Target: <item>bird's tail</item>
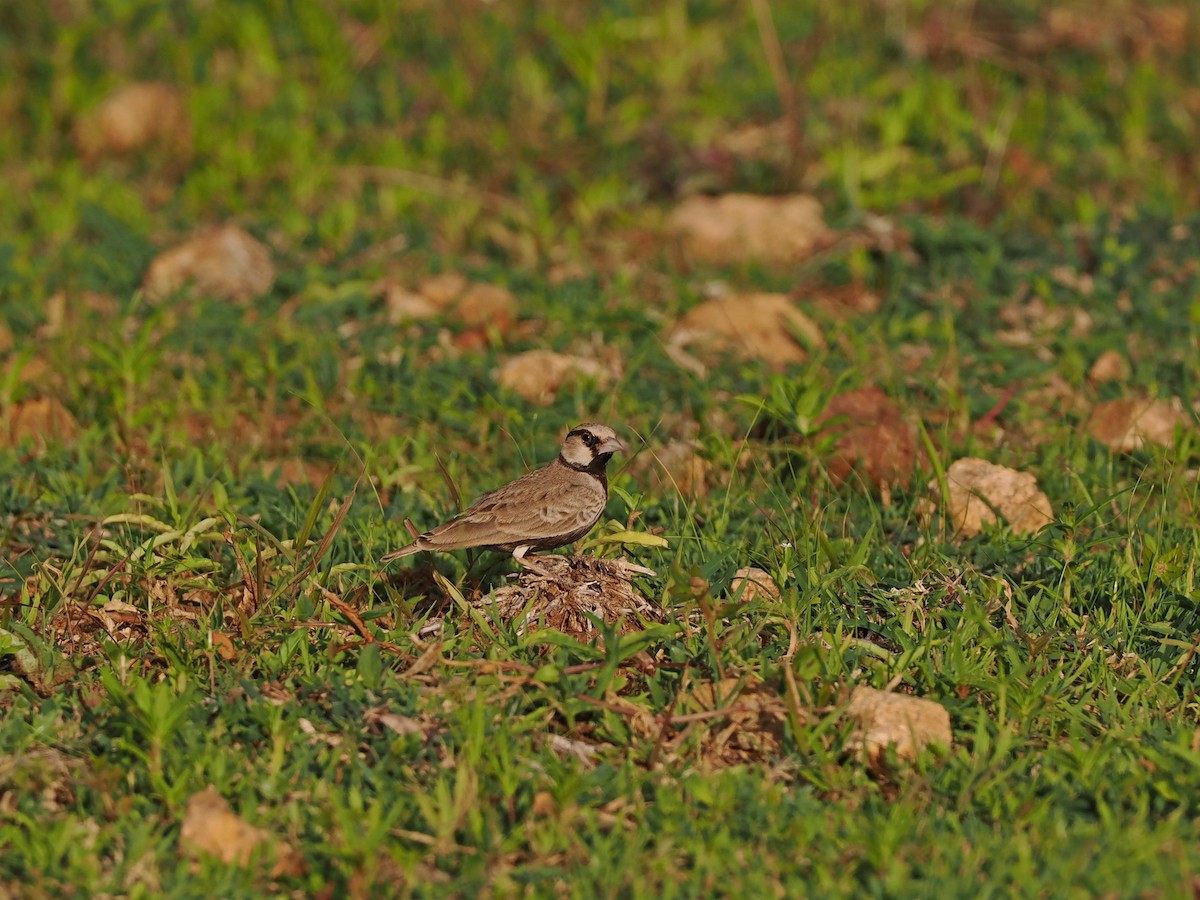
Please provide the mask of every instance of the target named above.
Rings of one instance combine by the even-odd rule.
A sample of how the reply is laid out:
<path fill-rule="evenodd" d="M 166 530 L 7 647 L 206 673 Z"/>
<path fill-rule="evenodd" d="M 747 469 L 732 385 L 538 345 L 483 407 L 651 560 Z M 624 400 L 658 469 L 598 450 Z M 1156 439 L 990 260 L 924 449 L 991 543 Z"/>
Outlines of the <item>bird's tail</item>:
<path fill-rule="evenodd" d="M 387 563 L 400 558 L 414 554 L 424 549 L 416 542 L 410 544 L 388 553 L 381 557 L 379 563 Z"/>

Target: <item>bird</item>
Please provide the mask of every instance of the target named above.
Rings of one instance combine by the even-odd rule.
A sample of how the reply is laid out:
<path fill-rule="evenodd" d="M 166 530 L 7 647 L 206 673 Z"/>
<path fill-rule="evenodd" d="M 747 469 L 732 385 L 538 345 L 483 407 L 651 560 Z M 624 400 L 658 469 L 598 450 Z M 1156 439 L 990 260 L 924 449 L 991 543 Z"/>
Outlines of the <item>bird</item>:
<path fill-rule="evenodd" d="M 556 460 L 478 498 L 466 510 L 416 537 L 412 543 L 384 555 L 379 562 L 385 563 L 423 551 L 443 551 L 479 547 L 511 554 L 520 566 L 546 576 L 545 570 L 526 554 L 532 551 L 549 550 L 570 544 L 587 534 L 599 520 L 607 503 L 608 487 L 606 468 L 614 453 L 628 450 L 611 427 L 597 423 L 582 423 L 568 431 Z"/>

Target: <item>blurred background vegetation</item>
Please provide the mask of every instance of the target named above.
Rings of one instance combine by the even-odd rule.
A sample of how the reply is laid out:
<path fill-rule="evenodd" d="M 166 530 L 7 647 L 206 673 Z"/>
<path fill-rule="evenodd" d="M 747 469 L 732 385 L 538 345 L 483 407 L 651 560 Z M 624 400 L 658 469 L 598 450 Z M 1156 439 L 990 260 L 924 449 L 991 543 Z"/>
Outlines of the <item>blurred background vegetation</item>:
<path fill-rule="evenodd" d="M 258 226 L 296 254 L 345 259 L 381 230 L 418 227 L 441 250 L 483 252 L 529 268 L 575 256 L 598 261 L 642 256 L 660 207 L 694 192 L 816 192 L 836 222 L 872 213 L 954 213 L 984 222 L 1044 229 L 1065 223 L 1091 224 L 1103 213 L 1140 204 L 1177 213 L 1196 207 L 1200 108 L 1200 17 L 1187 5 L 1112 0 L 1090 3 L 857 0 L 853 2 L 537 2 L 203 2 L 180 4 L 126 0 L 16 2 L 0 8 L 0 159 L 3 169 L 0 221 L 10 273 L 49 281 L 80 276 L 61 264 L 96 232 L 97 208 L 145 238 L 230 215 Z M 182 90 L 195 134 L 187 159 L 146 157 L 83 160 L 71 135 L 79 118 L 117 86 L 135 80 L 163 81 Z M 136 261 L 116 258 L 108 282 Z"/>

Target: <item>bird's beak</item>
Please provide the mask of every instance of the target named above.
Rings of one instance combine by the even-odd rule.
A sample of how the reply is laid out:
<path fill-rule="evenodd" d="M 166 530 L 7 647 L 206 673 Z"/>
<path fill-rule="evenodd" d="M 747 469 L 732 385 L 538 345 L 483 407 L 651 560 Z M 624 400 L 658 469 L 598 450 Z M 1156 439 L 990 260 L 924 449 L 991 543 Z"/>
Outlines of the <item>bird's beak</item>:
<path fill-rule="evenodd" d="M 600 454 L 609 454 L 621 451 L 625 451 L 629 448 L 621 441 L 615 437 L 605 440 L 596 451 Z"/>

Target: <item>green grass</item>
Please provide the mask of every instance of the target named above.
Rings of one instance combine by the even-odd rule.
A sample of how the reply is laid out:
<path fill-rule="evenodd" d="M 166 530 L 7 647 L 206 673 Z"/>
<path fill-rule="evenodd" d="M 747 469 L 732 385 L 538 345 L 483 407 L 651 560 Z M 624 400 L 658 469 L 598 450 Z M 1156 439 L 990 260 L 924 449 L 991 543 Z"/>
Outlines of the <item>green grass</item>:
<path fill-rule="evenodd" d="M 0 320 L 14 339 L 0 367 L 0 894 L 161 896 L 602 895 L 1192 896 L 1200 863 L 1200 778 L 1197 431 L 1181 431 L 1173 445 L 1118 455 L 1088 437 L 1084 422 L 1095 401 L 1133 393 L 1197 399 L 1200 229 L 1191 167 L 1199 63 L 1194 13 L 1181 48 L 1135 27 L 1156 4 L 1111 3 L 1109 37 L 1035 53 L 1016 38 L 1039 25 L 1038 3 L 1008 2 L 986 20 L 946 12 L 954 29 L 989 40 L 916 53 L 908 43 L 933 4 L 904 3 L 882 19 L 876 3 L 777 5 L 773 22 L 807 112 L 795 160 L 730 161 L 712 148 L 735 127 L 778 119 L 780 104 L 751 4 L 248 4 L 192 8 L 115 0 L 80 8 L 20 1 L 0 12 L 0 168 Z M 455 510 L 444 469 L 466 500 L 549 458 L 567 426 L 595 418 L 618 426 L 640 458 L 616 463 L 606 522 L 582 545 L 585 553 L 618 553 L 597 537 L 628 524 L 669 540 L 624 551 L 659 574 L 637 581 L 670 624 L 589 646 L 498 620 L 473 603 L 512 567 L 484 554 L 455 554 L 381 570 L 375 560 L 405 539 L 404 518 L 428 525 Z M 814 191 L 838 227 L 855 227 L 867 212 L 890 216 L 909 236 L 895 253 L 836 248 L 793 272 L 686 267 L 657 236 L 664 210 L 691 191 Z M 726 359 L 701 380 L 668 358 L 665 331 L 711 282 L 801 294 L 860 283 L 882 298 L 877 314 L 846 318 L 809 308 L 829 346 L 787 373 Z M 877 384 L 922 423 L 935 459 L 885 501 L 858 481 L 836 488 L 825 472 L 831 447 L 810 425 L 833 390 Z M 270 244 L 279 274 L 271 294 L 245 305 L 189 296 L 153 306 L 137 290 L 154 252 L 194 226 L 233 218 Z M 176 179 L 153 152 L 83 167 L 71 146 L 71 123 L 116 85 L 143 77 L 181 86 L 195 125 L 195 156 Z M 918 512 L 936 470 L 967 454 L 1035 473 L 1058 518 L 1034 537 L 999 529 L 956 543 Z M 446 350 L 454 321 L 389 327 L 376 284 L 386 275 L 409 285 L 442 270 L 508 286 L 519 298 L 519 326 L 481 350 Z M 852 751 L 840 704 L 853 685 L 897 686 L 949 709 L 954 748 L 869 767 Z M 239 815 L 297 850 L 301 872 L 189 859 L 178 847 L 188 799 L 211 783 Z M 596 336 L 623 359 L 623 376 L 608 389 L 584 382 L 538 407 L 497 386 L 496 365 L 522 349 L 578 350 Z M 650 479 L 646 461 L 670 439 L 695 436 L 714 473 L 708 494 L 686 498 Z M 774 733 L 729 716 L 694 717 L 712 684 L 759 684 L 781 704 Z M 5 436 L 26 402 L 57 399 L 79 426 L 63 440 L 12 442 Z M 746 564 L 766 568 L 783 587 L 779 600 L 732 601 L 729 581 Z M 1092 386 L 1087 370 L 1108 349 L 1129 358 L 1129 382 Z M 378 52 L 358 57 L 344 27 L 350 15 L 374 29 Z M 970 428 L 1012 387 L 997 436 Z M 1012 314 L 1034 304 L 1027 344 L 1014 347 Z M 561 282 L 552 267 L 581 262 L 587 277 Z"/>

